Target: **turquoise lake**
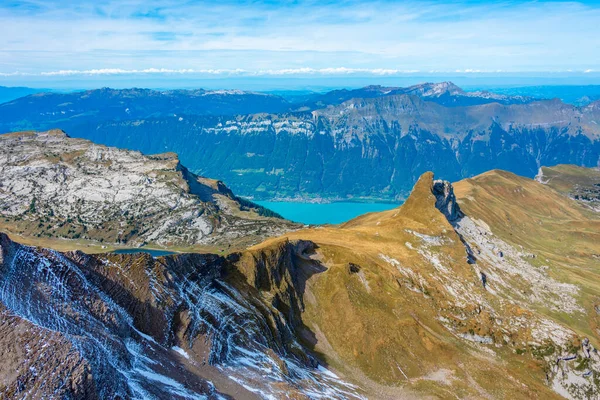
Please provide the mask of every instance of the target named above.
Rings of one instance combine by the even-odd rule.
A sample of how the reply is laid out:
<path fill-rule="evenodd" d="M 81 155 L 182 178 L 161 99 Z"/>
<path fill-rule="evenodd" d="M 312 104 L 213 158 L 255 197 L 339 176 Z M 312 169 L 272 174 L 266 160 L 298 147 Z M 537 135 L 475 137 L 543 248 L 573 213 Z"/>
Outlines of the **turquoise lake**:
<path fill-rule="evenodd" d="M 346 202 L 320 203 L 279 202 L 266 201 L 254 201 L 258 204 L 271 210 L 292 221 L 307 224 L 337 224 L 345 222 L 358 216 L 369 212 L 384 211 L 398 207 L 402 203 L 368 203 Z"/>

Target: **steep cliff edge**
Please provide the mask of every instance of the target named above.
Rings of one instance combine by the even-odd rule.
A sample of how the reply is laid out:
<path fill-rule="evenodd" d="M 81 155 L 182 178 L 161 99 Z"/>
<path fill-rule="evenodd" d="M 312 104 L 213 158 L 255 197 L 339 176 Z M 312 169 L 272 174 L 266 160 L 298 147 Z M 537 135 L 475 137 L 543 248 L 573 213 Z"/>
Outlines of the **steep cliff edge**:
<path fill-rule="evenodd" d="M 596 348 L 599 342 L 597 305 L 598 298 L 597 230 L 598 220 L 575 202 L 534 181 L 501 171 L 497 171 L 455 184 L 434 180 L 431 172 L 421 176 L 406 202 L 398 209 L 361 216 L 337 228 L 327 227 L 295 232 L 286 235 L 290 240 L 307 239 L 318 246 L 317 253 L 327 270 L 312 277 L 306 286 L 303 322 L 315 335 L 315 350 L 342 376 L 349 377 L 373 397 L 388 398 L 423 395 L 468 397 L 567 398 L 583 399 L 599 394 L 600 360 Z M 541 247 L 540 239 L 566 242 L 552 251 L 552 244 Z M 554 221 L 552 227 L 544 226 L 550 220 Z M 548 212 L 541 222 L 537 219 Z"/>

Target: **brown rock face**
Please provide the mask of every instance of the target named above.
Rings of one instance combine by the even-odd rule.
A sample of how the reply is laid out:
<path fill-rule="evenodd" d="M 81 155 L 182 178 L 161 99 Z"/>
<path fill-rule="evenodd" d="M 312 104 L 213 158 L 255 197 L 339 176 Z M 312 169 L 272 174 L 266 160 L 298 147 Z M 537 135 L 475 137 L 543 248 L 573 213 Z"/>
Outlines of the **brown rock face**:
<path fill-rule="evenodd" d="M 41 397 L 80 398 L 196 398 L 201 395 L 211 399 L 228 393 L 237 398 L 253 398 L 252 393 L 239 384 L 277 396 L 282 393 L 300 393 L 332 379 L 317 369 L 318 363 L 296 339 L 296 329 L 302 327 L 301 313 L 305 263 L 312 262 L 305 253 L 311 251 L 312 244 L 304 242 L 286 242 L 265 250 L 234 255 L 228 259 L 212 254 L 185 254 L 156 258 L 144 253 L 128 255 L 109 254 L 92 256 L 79 252 L 64 253 L 17 244 L 1 234 L 2 261 L 0 268 L 0 354 L 6 362 L 0 368 L 0 392 L 9 394 L 11 398 Z M 327 387 L 336 387 L 333 379 Z"/>
<path fill-rule="evenodd" d="M 60 333 L 43 329 L 22 318 L 12 315 L 4 306 L 0 304 L 0 356 L 3 361 L 0 365 L 0 392 L 3 398 L 19 398 L 28 393 L 42 394 L 59 398 L 88 399 L 98 399 L 98 392 L 91 371 L 91 366 L 82 355 L 65 336 Z"/>

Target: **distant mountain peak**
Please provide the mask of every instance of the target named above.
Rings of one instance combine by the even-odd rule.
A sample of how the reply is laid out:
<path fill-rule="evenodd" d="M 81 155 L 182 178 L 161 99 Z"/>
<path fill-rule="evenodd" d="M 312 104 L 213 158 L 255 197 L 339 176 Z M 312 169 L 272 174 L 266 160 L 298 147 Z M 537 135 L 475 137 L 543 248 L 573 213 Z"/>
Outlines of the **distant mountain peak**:
<path fill-rule="evenodd" d="M 460 94 L 464 94 L 463 90 L 452 82 L 446 81 L 447 82 L 429 83 L 431 82 L 416 85 L 406 88 L 406 93 L 412 93 L 417 94 L 424 97 L 439 97 L 445 94 L 455 95 Z"/>

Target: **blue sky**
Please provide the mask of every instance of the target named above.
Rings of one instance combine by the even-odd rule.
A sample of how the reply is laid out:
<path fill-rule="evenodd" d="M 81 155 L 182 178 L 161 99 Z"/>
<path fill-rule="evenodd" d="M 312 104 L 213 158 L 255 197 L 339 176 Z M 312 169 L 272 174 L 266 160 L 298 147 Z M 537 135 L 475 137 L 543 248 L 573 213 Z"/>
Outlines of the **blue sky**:
<path fill-rule="evenodd" d="M 522 1 L 464 1 L 460 2 L 386 1 L 304 1 L 277 2 L 138 0 L 62 1 L 25 1 L 3 0 L 0 4 L 0 85 L 27 84 L 42 86 L 46 83 L 85 81 L 97 83 L 205 79 L 298 78 L 319 80 L 362 77 L 375 79 L 432 76 L 575 76 L 581 78 L 600 76 L 600 6 L 598 2 Z"/>

